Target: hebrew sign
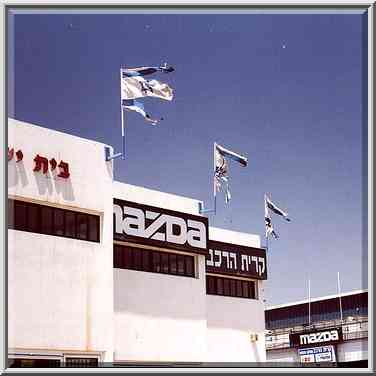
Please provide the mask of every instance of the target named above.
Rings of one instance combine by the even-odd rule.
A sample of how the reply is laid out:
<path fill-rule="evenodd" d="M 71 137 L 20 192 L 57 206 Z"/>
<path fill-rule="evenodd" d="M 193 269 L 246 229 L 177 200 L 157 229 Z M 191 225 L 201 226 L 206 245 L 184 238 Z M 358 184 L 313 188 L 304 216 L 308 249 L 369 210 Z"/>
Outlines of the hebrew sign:
<path fill-rule="evenodd" d="M 242 246 L 234 244 L 209 240 L 209 253 L 206 258 L 206 271 L 208 272 L 220 274 L 244 276 L 260 279 L 267 279 L 267 275 L 266 254 L 264 249 Z"/>

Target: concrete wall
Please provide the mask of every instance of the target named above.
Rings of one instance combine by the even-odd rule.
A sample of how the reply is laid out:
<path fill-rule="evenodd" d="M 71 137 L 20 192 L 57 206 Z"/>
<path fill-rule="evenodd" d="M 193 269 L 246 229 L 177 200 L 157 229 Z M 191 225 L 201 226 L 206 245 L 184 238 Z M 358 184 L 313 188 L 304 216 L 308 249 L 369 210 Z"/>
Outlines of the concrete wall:
<path fill-rule="evenodd" d="M 112 163 L 104 161 L 104 145 L 83 139 L 11 119 L 8 121 L 8 146 L 16 151 L 21 149 L 24 156 L 22 161 L 16 163 L 15 159 L 8 162 L 8 191 L 10 197 L 72 209 L 78 208 L 87 212 L 99 214 L 101 218 L 101 243 L 96 243 L 13 230 L 8 230 L 8 294 L 9 300 L 8 311 L 9 349 L 56 349 L 90 351 L 105 351 L 105 360 L 112 360 L 113 352 L 113 282 L 112 237 Z M 32 171 L 36 163 L 32 160 L 38 154 L 49 159 L 55 158 L 58 164 L 61 160 L 69 163 L 70 177 L 66 179 L 56 177 L 57 173 L 49 169 L 47 174 Z"/>

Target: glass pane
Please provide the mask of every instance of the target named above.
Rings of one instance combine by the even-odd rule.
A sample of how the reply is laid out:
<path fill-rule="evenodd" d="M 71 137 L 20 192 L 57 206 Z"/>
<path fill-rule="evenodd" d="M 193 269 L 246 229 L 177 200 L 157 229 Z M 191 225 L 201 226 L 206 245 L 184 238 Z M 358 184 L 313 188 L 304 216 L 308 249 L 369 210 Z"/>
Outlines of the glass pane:
<path fill-rule="evenodd" d="M 249 282 L 249 297 L 253 299 L 255 299 L 255 283 L 253 282 Z"/>
<path fill-rule="evenodd" d="M 153 265 L 153 272 L 159 272 L 161 271 L 160 258 L 160 253 L 158 252 L 153 251 L 152 259 Z"/>
<path fill-rule="evenodd" d="M 127 247 L 121 247 L 121 250 L 122 268 L 132 269 L 133 265 L 132 258 L 132 249 Z"/>
<path fill-rule="evenodd" d="M 27 226 L 26 225 L 27 207 L 26 203 L 18 201 L 15 201 L 15 215 L 14 219 L 15 223 L 15 229 L 20 230 L 26 230 Z"/>
<path fill-rule="evenodd" d="M 178 274 L 183 275 L 184 275 L 184 257 L 183 255 L 179 255 L 177 256 L 178 264 Z"/>
<path fill-rule="evenodd" d="M 85 214 L 83 214 L 77 213 L 77 238 L 79 239 L 86 240 L 88 236 L 88 216 Z"/>
<path fill-rule="evenodd" d="M 91 241 L 94 241 L 99 242 L 99 218 L 98 216 L 88 215 L 89 223 L 89 238 L 87 238 Z"/>
<path fill-rule="evenodd" d="M 13 229 L 14 227 L 14 200 L 8 199 L 8 228 Z"/>
<path fill-rule="evenodd" d="M 76 229 L 75 218 L 75 214 L 74 212 L 66 211 L 65 214 L 65 236 L 70 237 L 76 237 Z"/>
<path fill-rule="evenodd" d="M 237 297 L 241 297 L 243 296 L 242 287 L 242 282 L 241 280 L 237 280 L 236 283 L 236 295 Z"/>
<path fill-rule="evenodd" d="M 177 255 L 175 254 L 170 254 L 169 257 L 170 269 L 170 273 L 173 274 L 177 274 Z"/>
<path fill-rule="evenodd" d="M 229 296 L 230 294 L 230 283 L 229 279 L 225 278 L 224 278 L 223 282 L 224 294 L 225 296 Z"/>
<path fill-rule="evenodd" d="M 217 278 L 217 294 L 219 295 L 223 295 L 223 282 L 222 278 Z"/>
<path fill-rule="evenodd" d="M 28 231 L 35 232 L 40 232 L 40 210 L 39 206 L 30 204 L 28 206 L 27 223 L 27 227 Z"/>
<path fill-rule="evenodd" d="M 120 268 L 121 266 L 121 253 L 120 255 L 121 249 L 119 249 L 119 246 L 114 246 L 113 249 L 113 267 L 116 268 Z"/>
<path fill-rule="evenodd" d="M 211 294 L 215 294 L 216 293 L 215 282 L 215 278 L 211 276 L 208 276 L 207 279 L 207 293 Z"/>
<path fill-rule="evenodd" d="M 142 250 L 138 249 L 139 248 L 135 248 L 133 249 L 134 265 L 134 269 L 138 270 L 142 270 Z"/>
<path fill-rule="evenodd" d="M 166 253 L 161 253 L 161 269 L 162 273 L 168 273 L 169 271 L 168 254 Z"/>
<path fill-rule="evenodd" d="M 46 207 L 41 207 L 41 233 L 46 234 L 52 234 L 53 232 L 53 225 L 52 227 L 53 219 L 53 208 L 44 206 Z"/>
<path fill-rule="evenodd" d="M 194 276 L 194 257 L 190 256 L 185 256 L 186 268 L 186 275 L 190 276 Z"/>
<path fill-rule="evenodd" d="M 236 280 L 230 280 L 230 296 L 234 296 L 232 297 L 236 296 Z"/>
<path fill-rule="evenodd" d="M 54 208 L 54 234 L 57 235 L 64 235 L 64 214 L 63 210 Z"/>
<path fill-rule="evenodd" d="M 246 281 L 244 281 L 242 282 L 243 286 L 243 297 L 247 298 L 249 297 L 248 286 L 248 282 Z"/>
<path fill-rule="evenodd" d="M 151 271 L 151 266 L 150 259 L 151 251 L 145 250 L 143 250 L 142 253 L 142 270 L 147 271 Z"/>

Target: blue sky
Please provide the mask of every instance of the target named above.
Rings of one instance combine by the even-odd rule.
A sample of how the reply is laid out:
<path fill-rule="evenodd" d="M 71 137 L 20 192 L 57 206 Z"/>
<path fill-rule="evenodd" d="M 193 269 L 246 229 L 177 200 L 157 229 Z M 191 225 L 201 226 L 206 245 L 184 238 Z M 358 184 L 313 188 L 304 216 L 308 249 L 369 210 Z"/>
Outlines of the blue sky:
<path fill-rule="evenodd" d="M 126 113 L 127 159 L 115 161 L 115 178 L 120 181 L 203 200 L 207 206 L 212 206 L 212 186 L 211 182 L 213 141 L 249 157 L 248 168 L 230 162 L 232 200 L 228 208 L 220 195 L 216 216 L 208 216 L 211 226 L 264 235 L 263 193 L 269 193 L 275 203 L 289 212 L 292 223 L 274 217 L 272 222 L 281 239 L 271 241 L 268 259 L 267 305 L 304 299 L 307 295 L 307 279 L 311 279 L 312 297 L 336 293 L 337 271 L 341 273 L 342 291 L 365 288 L 367 259 L 362 244 L 364 141 L 364 96 L 362 15 L 356 14 L 120 14 L 17 14 L 11 24 L 15 38 L 9 42 L 12 48 L 9 80 L 10 86 L 9 115 L 17 119 L 109 144 L 120 150 L 119 67 L 124 64 L 130 67 L 159 64 L 168 61 L 177 71 L 167 75 L 157 74 L 154 78 L 167 82 L 175 89 L 172 103 L 148 97 L 145 101 L 146 110 L 156 117 L 163 116 L 164 120 L 155 128 L 135 113 Z"/>

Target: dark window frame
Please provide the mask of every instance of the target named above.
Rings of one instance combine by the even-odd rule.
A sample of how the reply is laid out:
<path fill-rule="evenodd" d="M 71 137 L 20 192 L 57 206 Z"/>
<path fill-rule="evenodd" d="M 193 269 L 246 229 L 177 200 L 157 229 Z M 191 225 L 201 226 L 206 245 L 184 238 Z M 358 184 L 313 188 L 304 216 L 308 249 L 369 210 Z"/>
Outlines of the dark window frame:
<path fill-rule="evenodd" d="M 117 269 L 137 270 L 138 271 L 148 272 L 160 274 L 194 278 L 196 277 L 195 269 L 196 271 L 194 256 L 162 251 L 152 250 L 124 245 L 114 244 L 113 249 L 113 267 Z M 141 268 L 135 267 L 135 261 L 134 254 L 139 252 L 141 259 Z M 179 273 L 178 268 L 178 259 L 180 255 L 183 263 L 183 268 L 184 270 Z M 123 258 L 125 254 L 131 252 L 133 256 L 129 262 L 125 262 Z M 167 267 L 163 268 L 163 258 L 167 263 Z M 187 268 L 188 261 L 192 267 L 192 270 Z M 172 268 L 172 264 L 174 264 L 174 268 Z M 144 261 L 149 260 L 145 263 Z"/>
<path fill-rule="evenodd" d="M 8 229 L 10 229 L 53 236 L 73 239 L 98 243 L 100 243 L 100 225 L 101 221 L 99 215 L 95 215 L 79 211 L 75 211 L 56 207 L 47 205 L 43 205 L 21 200 L 8 199 Z M 86 216 L 86 222 L 87 226 L 86 230 L 87 234 L 87 238 L 83 239 L 79 237 L 78 220 L 78 215 L 82 216 Z M 43 209 L 51 210 L 51 225 L 49 231 L 45 230 L 44 226 L 42 229 L 42 213 Z M 74 221 L 74 236 L 67 235 L 66 216 L 73 214 Z M 57 229 L 55 221 L 55 214 L 61 212 L 63 221 L 61 230 L 63 234 L 56 234 Z M 25 208 L 24 218 L 21 224 L 17 224 L 16 211 L 20 206 L 24 206 Z M 33 222 L 31 226 L 29 223 L 29 212 L 36 209 L 37 223 Z M 90 219 L 92 219 L 95 230 L 96 236 L 95 240 L 89 239 L 90 235 Z M 37 231 L 31 228 L 34 226 L 37 228 Z"/>
<path fill-rule="evenodd" d="M 257 291 L 257 282 L 250 280 L 243 280 L 212 275 L 206 275 L 206 295 L 213 295 L 229 297 L 240 298 L 254 300 L 258 300 Z M 245 294 L 244 288 L 245 284 L 247 286 Z M 241 286 L 241 290 L 237 288 Z"/>

